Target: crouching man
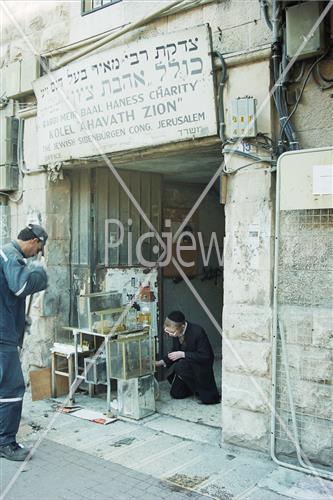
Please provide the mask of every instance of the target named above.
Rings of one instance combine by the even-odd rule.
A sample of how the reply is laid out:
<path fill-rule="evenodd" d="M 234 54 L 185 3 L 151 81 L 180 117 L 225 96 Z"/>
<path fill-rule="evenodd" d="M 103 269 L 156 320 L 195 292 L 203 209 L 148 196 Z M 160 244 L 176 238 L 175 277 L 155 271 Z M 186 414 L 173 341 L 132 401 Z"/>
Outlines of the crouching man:
<path fill-rule="evenodd" d="M 176 399 L 183 399 L 191 395 L 195 394 L 199 397 L 199 402 L 205 404 L 216 404 L 220 402 L 220 396 L 217 389 L 213 370 L 214 354 L 207 336 L 203 328 L 200 326 L 186 321 L 183 313 L 179 311 L 173 311 L 167 317 L 164 324 L 164 332 L 173 339 L 173 350 L 162 359 L 156 362 L 157 367 L 168 367 L 168 379 L 171 384 L 170 395 Z"/>
<path fill-rule="evenodd" d="M 43 251 L 47 238 L 47 234 L 41 226 L 32 224 L 20 232 L 17 239 L 6 245 L 0 251 L 0 457 L 15 461 L 24 461 L 30 452 L 16 442 L 16 435 L 20 424 L 23 396 L 25 391 L 25 387 L 18 350 L 22 346 L 25 327 L 25 298 L 29 295 L 47 288 L 47 277 L 46 272 L 41 264 L 35 260 L 30 266 L 26 263 L 26 258 L 32 257 Z"/>

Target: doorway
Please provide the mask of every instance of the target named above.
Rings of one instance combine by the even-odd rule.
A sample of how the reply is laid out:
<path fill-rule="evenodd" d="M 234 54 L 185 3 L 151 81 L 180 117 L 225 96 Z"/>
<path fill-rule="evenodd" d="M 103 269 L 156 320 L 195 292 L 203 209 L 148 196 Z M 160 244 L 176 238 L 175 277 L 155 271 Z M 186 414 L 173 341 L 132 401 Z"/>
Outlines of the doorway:
<path fill-rule="evenodd" d="M 223 242 L 225 226 L 224 208 L 220 203 L 218 188 L 213 188 L 208 193 L 198 208 L 185 225 L 184 231 L 191 231 L 197 242 L 197 251 L 190 251 L 190 257 L 194 265 L 183 270 L 189 279 L 189 283 L 184 280 L 174 266 L 170 265 L 163 269 L 162 278 L 161 310 L 164 317 L 171 311 L 177 309 L 181 310 L 188 321 L 198 324 L 205 329 L 213 349 L 215 358 L 214 369 L 217 386 L 221 393 L 222 347 L 222 339 L 221 334 L 213 324 L 210 315 L 214 317 L 217 323 L 221 326 L 223 301 Z M 205 188 L 207 184 L 169 181 L 164 177 L 162 188 L 162 207 L 163 225 L 169 219 L 173 234 L 183 222 Z M 157 407 L 159 412 L 191 422 L 198 422 L 217 427 L 221 427 L 221 405 L 198 405 L 195 396 L 182 400 L 172 400 L 169 394 L 169 383 L 164 381 L 161 385 L 161 395 Z M 161 349 L 164 356 L 171 348 L 171 341 L 164 336 L 161 340 Z M 206 307 L 202 306 L 194 295 L 194 291 L 200 296 Z"/>

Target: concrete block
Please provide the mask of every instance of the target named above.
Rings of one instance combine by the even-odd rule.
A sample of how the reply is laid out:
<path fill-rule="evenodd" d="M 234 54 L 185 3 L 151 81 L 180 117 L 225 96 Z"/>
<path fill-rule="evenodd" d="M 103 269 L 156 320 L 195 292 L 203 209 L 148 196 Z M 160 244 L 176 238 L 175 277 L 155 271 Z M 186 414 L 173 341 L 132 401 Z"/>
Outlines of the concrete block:
<path fill-rule="evenodd" d="M 265 20 L 263 18 L 258 22 L 253 22 L 248 25 L 249 33 L 249 48 L 259 47 L 266 44 L 270 44 L 272 40 L 272 33 L 266 24 Z M 268 93 L 268 88 L 267 91 Z"/>
<path fill-rule="evenodd" d="M 260 7 L 257 3 L 250 0 L 228 0 L 223 2 L 218 5 L 218 12 L 220 23 L 222 29 L 229 28 L 236 28 L 244 24 L 259 20 L 261 18 Z"/>
<path fill-rule="evenodd" d="M 253 270 L 272 270 L 274 261 L 273 256 L 274 240 L 274 236 L 268 236 L 260 231 L 258 224 L 251 224 L 244 226 L 238 231 L 227 232 L 224 242 L 224 262 L 231 272 L 239 272 L 245 275 Z"/>
<path fill-rule="evenodd" d="M 271 385 L 269 380 L 267 379 L 237 374 L 224 371 L 222 382 L 222 392 L 224 405 L 254 412 L 260 412 L 264 413 L 269 411 L 271 396 Z"/>
<path fill-rule="evenodd" d="M 24 190 L 23 197 L 24 213 L 33 212 L 45 213 L 47 205 L 46 196 L 47 198 L 47 193 L 46 189 L 28 189 Z"/>
<path fill-rule="evenodd" d="M 54 25 L 49 26 L 42 32 L 40 42 L 42 47 L 44 51 L 48 51 L 67 45 L 69 38 L 69 33 L 67 28 L 66 23 L 62 24 L 59 23 Z"/>
<path fill-rule="evenodd" d="M 310 229 L 306 234 L 304 231 L 291 235 L 285 235 L 281 238 L 280 249 L 280 258 L 283 265 L 291 270 L 328 271 L 333 269 L 332 234 L 328 231 L 316 231 L 314 235 Z"/>
<path fill-rule="evenodd" d="M 220 39 L 221 47 L 224 54 L 241 51 L 248 50 L 249 46 L 248 29 L 248 25 L 246 24 L 241 26 L 226 28 L 222 28 Z"/>
<path fill-rule="evenodd" d="M 232 195 L 232 201 L 226 205 L 225 209 L 226 215 L 226 229 L 227 233 L 236 232 L 248 232 L 245 230 L 249 230 L 249 226 L 256 225 L 260 235 L 271 236 L 272 232 L 272 211 L 273 207 L 268 197 L 269 193 L 266 196 L 254 201 L 242 201 L 237 198 L 240 193 L 237 185 L 233 185 L 233 183 L 228 182 L 228 190 L 234 190 L 234 194 Z M 244 191 L 240 185 L 242 192 L 242 196 L 244 196 Z M 248 183 L 251 183 L 250 178 L 248 178 Z"/>
<path fill-rule="evenodd" d="M 64 323 L 68 324 L 69 318 L 70 296 L 70 276 L 69 267 L 63 266 L 48 266 L 47 270 L 49 281 L 49 285 L 45 293 L 43 301 L 43 316 L 51 316 L 58 315 Z"/>
<path fill-rule="evenodd" d="M 317 129 L 319 137 L 321 129 L 327 127 L 332 121 L 332 105 L 329 91 L 322 91 L 312 78 L 310 79 L 305 89 L 297 110 L 293 118 L 293 122 L 297 130 Z M 333 65 L 331 61 L 326 60 L 325 63 L 320 65 L 321 71 L 327 75 L 332 73 Z M 313 146 L 317 147 L 314 143 Z"/>
<path fill-rule="evenodd" d="M 194 26 L 198 25 L 203 24 L 203 12 L 204 8 L 199 7 L 187 11 L 182 14 L 177 14 L 172 16 L 168 16 L 168 32 L 171 33 L 178 30 L 183 30 L 185 26 Z"/>
<path fill-rule="evenodd" d="M 69 245 L 70 235 L 70 213 L 61 213 L 59 214 L 47 214 L 46 217 L 45 226 L 49 235 L 49 238 L 55 241 L 60 241 L 64 245 Z"/>
<path fill-rule="evenodd" d="M 307 345 L 312 345 L 317 347 L 330 348 L 332 344 L 333 322 L 333 314 L 330 308 L 311 307 L 311 308 L 300 306 L 289 306 L 283 305 L 279 307 L 279 317 L 282 321 L 287 344 L 297 344 L 302 346 Z"/>
<path fill-rule="evenodd" d="M 333 361 L 331 351 L 330 349 L 325 349 L 311 346 L 293 345 L 287 345 L 288 363 L 290 368 L 291 378 L 295 380 L 299 379 L 305 381 L 310 381 L 331 384 L 333 375 Z"/>
<path fill-rule="evenodd" d="M 45 172 L 42 172 L 38 173 L 26 175 L 25 174 L 23 184 L 24 190 L 35 190 L 33 189 L 41 190 L 39 189 L 46 190 L 48 186 L 48 184 L 47 173 Z"/>
<path fill-rule="evenodd" d="M 288 304 L 301 305 L 309 307 L 330 307 L 332 303 L 332 293 L 333 271 L 297 270 L 285 268 L 280 270 L 279 277 L 279 300 L 281 304 Z"/>
<path fill-rule="evenodd" d="M 247 340 L 259 342 L 265 341 L 269 341 L 271 336 L 272 322 L 272 311 L 270 307 L 251 306 L 244 304 L 235 305 L 233 304 L 226 304 L 223 310 L 223 335 L 231 339 Z"/>
<path fill-rule="evenodd" d="M 332 401 L 332 388 L 330 384 L 318 383 L 303 380 L 296 376 L 290 377 L 291 390 L 296 412 L 300 420 L 306 415 L 321 419 L 331 420 L 333 416 Z M 290 407 L 287 384 L 282 384 L 278 381 L 278 407 L 279 411 L 290 411 Z M 291 369 L 291 374 L 295 373 Z"/>
<path fill-rule="evenodd" d="M 225 259 L 224 270 L 224 305 L 235 304 L 244 304 L 260 306 L 270 306 L 272 296 L 271 289 L 273 276 L 271 270 L 259 270 L 247 269 L 246 271 L 242 270 L 232 270 L 228 268 L 228 261 Z"/>
<path fill-rule="evenodd" d="M 269 439 L 269 414 L 248 411 L 224 406 L 222 412 L 222 418 L 223 440 L 224 443 L 233 444 L 267 452 Z"/>
<path fill-rule="evenodd" d="M 59 183 L 54 185 L 49 184 L 47 204 L 46 208 L 48 214 L 66 213 L 70 214 L 70 199 L 71 201 L 70 193 L 67 182 L 59 181 Z"/>
<path fill-rule="evenodd" d="M 280 305 L 278 311 L 279 319 L 282 323 L 287 344 L 312 345 L 313 321 L 313 312 L 311 309 L 301 306 Z"/>
<path fill-rule="evenodd" d="M 312 308 L 313 320 L 313 329 L 312 342 L 314 346 L 329 348 L 332 348 L 333 336 L 333 313 L 331 308 Z"/>
<path fill-rule="evenodd" d="M 265 342 L 258 343 L 254 342 L 248 342 L 236 340 L 230 340 L 224 339 L 222 351 L 223 353 L 223 368 L 225 371 L 243 374 L 254 375 L 261 377 L 268 376 L 270 373 L 271 357 L 271 345 Z"/>
<path fill-rule="evenodd" d="M 65 240 L 50 240 L 46 246 L 46 260 L 48 266 L 58 266 L 65 267 L 70 265 L 70 242 Z"/>
<path fill-rule="evenodd" d="M 240 171 L 234 176 L 228 179 L 227 204 L 227 209 L 231 209 L 232 205 L 228 206 L 228 204 L 247 202 L 255 202 L 255 201 L 268 199 L 274 184 L 271 174 L 263 168 L 252 169 Z M 233 170 L 250 162 L 249 161 L 236 155 L 226 155 L 227 168 Z M 270 204 L 267 209 L 271 209 Z"/>
<path fill-rule="evenodd" d="M 319 129 L 315 128 L 307 129 L 296 129 L 296 133 L 299 141 L 303 149 L 318 147 L 324 147 L 332 145 L 333 127 L 328 126 L 324 126 Z"/>

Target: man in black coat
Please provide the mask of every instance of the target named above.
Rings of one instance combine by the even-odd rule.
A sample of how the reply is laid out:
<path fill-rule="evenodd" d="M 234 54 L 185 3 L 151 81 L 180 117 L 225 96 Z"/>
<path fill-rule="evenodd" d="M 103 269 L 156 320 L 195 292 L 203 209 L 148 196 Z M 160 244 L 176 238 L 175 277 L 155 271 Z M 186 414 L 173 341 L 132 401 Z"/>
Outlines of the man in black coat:
<path fill-rule="evenodd" d="M 200 326 L 186 321 L 184 314 L 180 311 L 173 311 L 167 317 L 164 324 L 164 332 L 173 339 L 173 350 L 161 360 L 156 362 L 157 367 L 163 366 L 169 368 L 168 373 L 168 379 L 171 384 L 170 395 L 176 399 L 182 399 L 194 394 L 197 395 L 201 403 L 206 404 L 216 404 L 220 402 L 220 397 L 216 385 L 213 369 L 214 356 L 212 348 L 204 329 Z"/>

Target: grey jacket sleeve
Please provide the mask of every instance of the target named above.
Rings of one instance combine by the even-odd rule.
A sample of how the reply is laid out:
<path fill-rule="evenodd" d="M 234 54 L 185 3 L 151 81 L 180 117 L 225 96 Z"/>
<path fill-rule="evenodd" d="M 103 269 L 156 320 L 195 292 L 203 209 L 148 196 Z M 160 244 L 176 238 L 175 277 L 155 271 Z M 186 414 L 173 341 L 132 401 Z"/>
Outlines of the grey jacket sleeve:
<path fill-rule="evenodd" d="M 9 258 L 3 262 L 3 269 L 9 288 L 17 297 L 24 298 L 29 295 L 47 289 L 47 274 L 43 267 L 39 267 L 29 268 L 23 259 L 17 258 Z"/>

